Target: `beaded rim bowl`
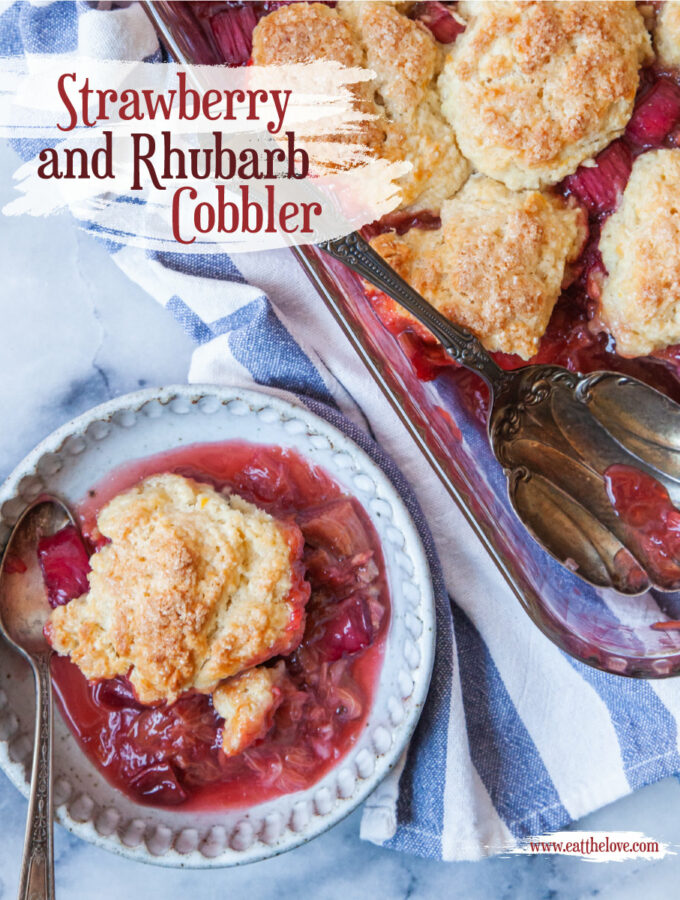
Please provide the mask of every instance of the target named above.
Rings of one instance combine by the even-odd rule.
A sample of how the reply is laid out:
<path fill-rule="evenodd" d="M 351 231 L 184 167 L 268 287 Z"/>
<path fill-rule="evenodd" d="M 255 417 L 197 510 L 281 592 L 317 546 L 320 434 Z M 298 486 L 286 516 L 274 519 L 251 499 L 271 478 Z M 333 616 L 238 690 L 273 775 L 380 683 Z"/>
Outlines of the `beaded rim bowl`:
<path fill-rule="evenodd" d="M 391 615 L 382 670 L 366 725 L 352 747 L 331 771 L 310 788 L 245 809 L 203 812 L 151 808 L 137 804 L 110 785 L 83 753 L 58 712 L 54 716 L 54 799 L 56 820 L 85 841 L 128 857 L 165 866 L 209 868 L 251 862 L 282 853 L 324 832 L 354 810 L 396 765 L 416 726 L 429 685 L 434 653 L 434 600 L 429 568 L 419 535 L 397 491 L 382 470 L 344 434 L 304 408 L 259 391 L 192 385 L 143 390 L 111 401 L 76 418 L 50 435 L 24 459 L 0 488 L 0 548 L 5 545 L 12 526 L 26 505 L 46 490 L 75 503 L 109 470 L 126 462 L 181 445 L 235 439 L 292 447 L 327 471 L 362 503 L 377 530 L 384 554 L 391 599 Z M 0 766 L 20 791 L 27 796 L 33 729 L 33 683 L 26 663 L 0 641 Z"/>

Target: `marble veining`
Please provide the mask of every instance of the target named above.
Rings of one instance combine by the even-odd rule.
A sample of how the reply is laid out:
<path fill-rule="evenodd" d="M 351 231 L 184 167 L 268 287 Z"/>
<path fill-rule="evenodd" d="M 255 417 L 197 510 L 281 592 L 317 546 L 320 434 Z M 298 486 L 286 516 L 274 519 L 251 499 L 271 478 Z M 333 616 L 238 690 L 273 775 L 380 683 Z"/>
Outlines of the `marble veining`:
<path fill-rule="evenodd" d="M 4 478 L 33 445 L 65 420 L 109 398 L 151 384 L 185 382 L 193 345 L 168 314 L 122 275 L 105 252 L 64 214 L 50 219 L 0 219 L 0 251 L 2 331 L 0 341 L 0 476 Z M 57 826 L 55 840 L 57 898 L 76 900 L 175 900 L 192 895 L 207 900 L 312 897 L 316 900 L 346 900 L 350 898 L 465 898 L 469 900 L 502 900 L 506 898 L 627 900 L 675 895 L 680 874 L 680 855 L 658 862 L 634 862 L 597 865 L 554 857 L 497 858 L 477 863 L 435 863 L 377 848 L 359 840 L 359 811 L 320 838 L 278 858 L 230 870 L 197 871 L 167 870 L 132 862 L 91 847 Z M 680 783 L 668 778 L 581 820 L 575 827 L 588 830 L 636 830 L 680 848 Z M 0 773 L 0 900 L 16 897 L 26 802 Z M 4 144 L 0 148 L 0 207 L 11 198 L 11 175 L 18 163 L 13 151 Z"/>

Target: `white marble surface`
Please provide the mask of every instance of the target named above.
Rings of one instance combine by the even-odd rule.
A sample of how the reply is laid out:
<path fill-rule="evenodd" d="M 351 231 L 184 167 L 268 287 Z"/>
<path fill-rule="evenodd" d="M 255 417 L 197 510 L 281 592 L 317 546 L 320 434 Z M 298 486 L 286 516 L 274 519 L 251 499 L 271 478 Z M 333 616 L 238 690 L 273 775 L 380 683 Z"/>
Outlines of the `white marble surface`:
<path fill-rule="evenodd" d="M 46 220 L 0 218 L 0 385 L 0 478 L 5 476 L 35 443 L 67 419 L 108 398 L 146 385 L 185 381 L 192 345 L 171 318 L 119 272 L 104 250 L 80 232 L 66 215 Z M 359 816 L 357 812 L 335 829 L 308 845 L 276 859 L 237 869 L 202 872 L 167 870 L 130 862 L 84 844 L 58 827 L 56 832 L 57 896 L 70 900 L 178 900 L 187 896 L 257 900 L 313 896 L 317 900 L 372 897 L 389 898 L 537 898 L 579 898 L 597 896 L 603 900 L 676 897 L 680 858 L 674 855 L 663 861 L 596 864 L 554 857 L 492 859 L 479 863 L 435 863 L 380 849 L 358 840 Z M 636 830 L 680 848 L 680 784 L 669 778 L 588 817 L 576 826 L 588 830 Z M 0 774 L 0 900 L 15 897 L 26 803 Z M 11 149 L 0 145 L 0 207 L 12 196 L 11 174 L 18 162 Z"/>

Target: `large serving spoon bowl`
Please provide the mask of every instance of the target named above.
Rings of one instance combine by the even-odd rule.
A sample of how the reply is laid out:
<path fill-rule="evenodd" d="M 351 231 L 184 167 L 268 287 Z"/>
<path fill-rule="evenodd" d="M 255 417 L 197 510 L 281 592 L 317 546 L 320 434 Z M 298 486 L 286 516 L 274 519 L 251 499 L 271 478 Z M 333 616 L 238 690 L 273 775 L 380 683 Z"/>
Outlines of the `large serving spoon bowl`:
<path fill-rule="evenodd" d="M 50 610 L 37 552 L 40 539 L 54 534 L 68 524 L 74 524 L 73 516 L 65 505 L 55 497 L 43 496 L 30 505 L 19 518 L 11 534 L 0 563 L 0 633 L 10 645 L 29 662 L 35 678 L 36 700 L 36 720 L 29 804 L 18 900 L 41 900 L 54 897 L 51 776 L 52 768 L 52 698 L 50 668 L 51 649 L 44 635 L 44 629 Z"/>
<path fill-rule="evenodd" d="M 651 477 L 666 490 L 671 501 L 680 507 L 680 406 L 655 389 L 635 379 L 612 372 L 598 372 L 583 376 L 554 365 L 531 365 L 511 371 L 502 370 L 474 335 L 448 320 L 406 283 L 357 232 L 340 239 L 320 244 L 322 248 L 397 302 L 431 331 L 451 358 L 480 375 L 489 387 L 492 400 L 488 429 L 492 449 L 507 474 L 510 503 L 532 536 L 561 564 L 597 588 L 611 588 L 623 594 L 638 595 L 653 587 L 666 592 L 680 590 L 680 563 L 672 562 L 661 571 L 650 561 L 644 542 L 613 506 L 605 474 L 611 466 L 625 466 Z"/>

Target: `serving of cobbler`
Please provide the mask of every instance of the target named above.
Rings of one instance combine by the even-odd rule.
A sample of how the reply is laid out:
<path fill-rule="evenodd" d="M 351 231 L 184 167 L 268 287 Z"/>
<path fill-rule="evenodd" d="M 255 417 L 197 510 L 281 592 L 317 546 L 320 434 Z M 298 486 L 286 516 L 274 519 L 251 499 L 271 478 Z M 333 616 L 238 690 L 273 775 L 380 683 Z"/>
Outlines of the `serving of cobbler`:
<path fill-rule="evenodd" d="M 380 544 L 367 514 L 327 474 L 289 450 L 237 442 L 183 448 L 131 464 L 106 477 L 79 507 L 83 538 L 72 527 L 40 542 L 39 555 L 52 610 L 45 632 L 57 655 L 53 662 L 54 686 L 67 722 L 92 761 L 116 787 L 140 802 L 198 808 L 248 805 L 312 785 L 351 747 L 366 718 L 379 669 L 390 608 Z"/>

